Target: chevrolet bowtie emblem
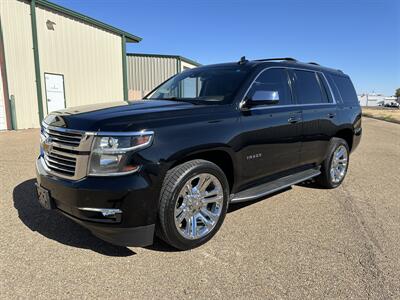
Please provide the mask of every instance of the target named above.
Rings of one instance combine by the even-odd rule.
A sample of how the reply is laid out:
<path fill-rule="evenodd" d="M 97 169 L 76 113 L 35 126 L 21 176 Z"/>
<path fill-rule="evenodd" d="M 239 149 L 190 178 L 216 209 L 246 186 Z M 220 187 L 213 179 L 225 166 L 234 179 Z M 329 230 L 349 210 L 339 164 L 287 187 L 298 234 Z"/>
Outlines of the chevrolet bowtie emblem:
<path fill-rule="evenodd" d="M 53 147 L 52 143 L 52 139 L 51 137 L 47 137 L 43 142 L 42 146 L 44 151 L 44 152 L 49 153 L 51 152 Z"/>

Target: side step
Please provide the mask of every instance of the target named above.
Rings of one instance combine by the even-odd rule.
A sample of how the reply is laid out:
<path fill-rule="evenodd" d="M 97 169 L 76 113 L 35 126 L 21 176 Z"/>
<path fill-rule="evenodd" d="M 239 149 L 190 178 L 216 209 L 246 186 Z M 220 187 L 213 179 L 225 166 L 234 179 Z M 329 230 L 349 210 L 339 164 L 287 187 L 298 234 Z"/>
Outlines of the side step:
<path fill-rule="evenodd" d="M 316 168 L 310 169 L 304 171 L 283 177 L 267 183 L 262 184 L 258 186 L 245 190 L 233 195 L 231 199 L 231 203 L 234 203 L 247 201 L 262 197 L 280 190 L 312 178 L 321 174 L 320 167 Z"/>

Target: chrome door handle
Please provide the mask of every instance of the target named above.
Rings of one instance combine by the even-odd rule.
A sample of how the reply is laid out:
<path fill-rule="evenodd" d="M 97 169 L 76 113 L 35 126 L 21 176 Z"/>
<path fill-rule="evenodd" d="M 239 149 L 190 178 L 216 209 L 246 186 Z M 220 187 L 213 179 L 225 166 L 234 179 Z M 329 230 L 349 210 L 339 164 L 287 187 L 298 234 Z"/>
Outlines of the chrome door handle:
<path fill-rule="evenodd" d="M 298 122 L 302 120 L 301 119 L 293 116 L 294 117 L 290 117 L 288 120 L 288 124 L 289 123 L 293 124 Z"/>
<path fill-rule="evenodd" d="M 328 113 L 327 116 L 329 118 L 333 118 L 337 115 L 334 113 Z"/>

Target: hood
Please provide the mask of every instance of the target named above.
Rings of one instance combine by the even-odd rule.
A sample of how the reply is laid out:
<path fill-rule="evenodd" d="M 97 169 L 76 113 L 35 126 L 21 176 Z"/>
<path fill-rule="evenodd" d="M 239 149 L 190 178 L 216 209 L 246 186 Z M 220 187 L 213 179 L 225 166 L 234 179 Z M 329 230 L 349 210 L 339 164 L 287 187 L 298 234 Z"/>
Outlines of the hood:
<path fill-rule="evenodd" d="M 211 105 L 197 105 L 187 102 L 183 102 L 164 100 L 136 100 L 128 102 L 115 102 L 75 107 L 53 112 L 46 117 L 44 121 L 48 125 L 73 129 L 89 131 L 130 131 L 148 129 L 149 123 L 162 119 L 175 118 L 183 115 L 187 116 L 202 109 L 209 107 Z"/>

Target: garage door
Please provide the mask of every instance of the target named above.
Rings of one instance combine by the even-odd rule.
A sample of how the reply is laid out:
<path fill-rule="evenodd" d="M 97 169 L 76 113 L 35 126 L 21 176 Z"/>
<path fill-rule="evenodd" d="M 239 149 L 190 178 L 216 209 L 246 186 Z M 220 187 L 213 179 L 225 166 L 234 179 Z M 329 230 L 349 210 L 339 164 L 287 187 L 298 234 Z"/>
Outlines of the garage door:
<path fill-rule="evenodd" d="M 3 83 L 1 75 L 1 71 L 0 74 L 0 130 L 5 130 L 7 129 L 6 120 L 5 110 L 4 103 L 4 96 Z"/>

